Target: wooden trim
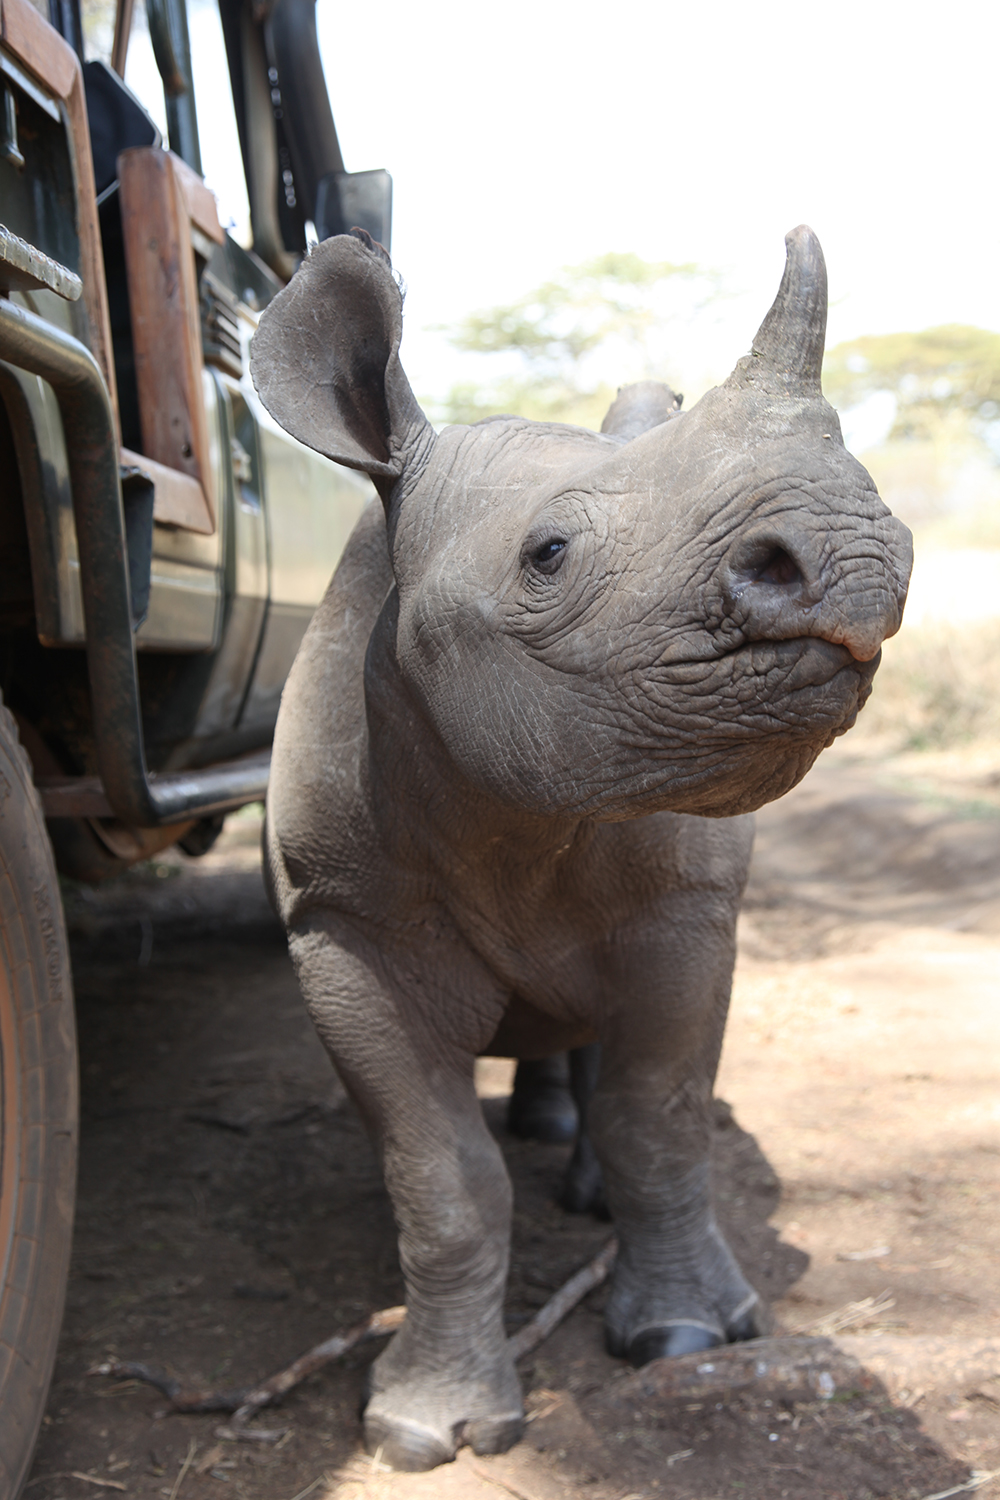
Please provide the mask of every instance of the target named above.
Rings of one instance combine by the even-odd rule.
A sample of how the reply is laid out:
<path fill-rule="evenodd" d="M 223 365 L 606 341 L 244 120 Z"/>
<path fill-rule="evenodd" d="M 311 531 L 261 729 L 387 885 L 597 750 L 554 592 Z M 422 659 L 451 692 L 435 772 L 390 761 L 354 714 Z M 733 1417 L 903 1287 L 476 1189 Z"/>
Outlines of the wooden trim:
<path fill-rule="evenodd" d="M 188 208 L 176 156 L 154 146 L 123 151 L 118 162 L 123 234 L 128 280 L 136 374 L 144 455 L 199 482 L 215 529 L 214 487 L 203 393 L 203 365 L 199 301 Z"/>
<path fill-rule="evenodd" d="M 68 98 L 79 64 L 74 51 L 27 0 L 2 0 L 2 20 L 0 30 L 4 44 L 62 100 Z"/>
<path fill-rule="evenodd" d="M 87 314 L 91 347 L 104 374 L 118 426 L 117 396 L 100 229 L 82 71 L 74 51 L 26 0 L 0 0 L 0 38 L 12 54 L 66 105 L 74 161 L 83 302 Z"/>
<path fill-rule="evenodd" d="M 201 483 L 190 476 L 122 447 L 121 460 L 123 466 L 136 468 L 148 475 L 154 484 L 154 521 L 209 535 L 214 533 L 215 527 L 211 509 Z"/>
<path fill-rule="evenodd" d="M 202 179 L 182 158 L 174 155 L 172 161 L 189 219 L 192 223 L 217 244 L 222 245 L 224 241 L 224 234 L 218 218 L 217 203 L 215 196 Z"/>
<path fill-rule="evenodd" d="M 120 156 L 121 202 L 141 416 L 144 457 L 122 452 L 122 461 L 147 469 L 155 483 L 154 519 L 205 534 L 215 531 L 214 487 L 203 393 L 200 313 L 190 223 L 216 243 L 225 242 L 214 196 L 199 176 L 178 157 L 157 148 L 137 148 Z M 74 51 L 26 0 L 0 0 L 0 38 L 7 49 L 65 105 L 74 159 L 83 304 L 87 314 L 91 347 L 107 382 L 118 427 L 117 396 L 103 257 L 82 70 Z"/>
<path fill-rule="evenodd" d="M 96 190 L 82 71 L 74 54 L 75 74 L 66 102 L 74 145 L 81 275 L 84 285 L 83 300 L 87 311 L 93 352 L 103 372 L 111 398 L 117 435 L 120 442 L 120 425 L 103 252 L 96 200 Z"/>

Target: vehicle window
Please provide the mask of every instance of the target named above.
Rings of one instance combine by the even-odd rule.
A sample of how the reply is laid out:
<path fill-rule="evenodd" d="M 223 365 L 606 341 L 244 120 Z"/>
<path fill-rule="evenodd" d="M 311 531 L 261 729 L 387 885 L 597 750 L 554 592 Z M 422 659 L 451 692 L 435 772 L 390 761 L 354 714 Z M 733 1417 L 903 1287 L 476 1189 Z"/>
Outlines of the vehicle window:
<path fill-rule="evenodd" d="M 220 223 L 246 248 L 251 242 L 248 200 L 230 87 L 224 40 L 216 0 L 188 0 L 188 18 L 201 153 L 205 180 L 218 199 Z M 167 140 L 167 128 L 163 91 L 150 40 L 144 0 L 136 0 L 125 73 L 125 82 L 146 108 Z M 86 58 L 98 58 L 110 64 L 115 15 L 115 0 L 83 0 L 82 8 Z"/>

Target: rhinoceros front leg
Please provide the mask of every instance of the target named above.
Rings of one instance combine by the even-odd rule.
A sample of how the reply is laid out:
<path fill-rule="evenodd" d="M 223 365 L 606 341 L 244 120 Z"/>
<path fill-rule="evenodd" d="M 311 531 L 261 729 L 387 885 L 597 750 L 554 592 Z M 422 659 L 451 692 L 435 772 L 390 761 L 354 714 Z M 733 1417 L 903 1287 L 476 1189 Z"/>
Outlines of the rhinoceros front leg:
<path fill-rule="evenodd" d="M 608 1350 L 638 1365 L 758 1334 L 762 1308 L 716 1224 L 711 1201 L 709 1156 L 711 1098 L 728 1004 L 733 962 L 733 921 L 725 911 L 708 918 L 698 898 L 673 901 L 670 919 L 659 933 L 633 944 L 621 974 L 622 994 L 604 1032 L 599 1079 L 587 1112 L 588 1127 L 601 1164 L 608 1202 L 621 1244 L 606 1313 Z"/>
<path fill-rule="evenodd" d="M 503 1452 L 518 1439 L 524 1426 L 520 1386 L 507 1345 L 502 1315 L 509 1254 L 511 1187 L 500 1151 L 486 1127 L 473 1085 L 474 1056 L 436 1026 L 425 994 L 414 995 L 386 958 L 351 937 L 315 930 L 291 934 L 290 947 L 310 1013 L 377 1145 L 398 1228 L 400 1259 L 406 1285 L 407 1320 L 372 1368 L 364 1421 L 366 1447 L 397 1470 L 425 1470 L 453 1458 L 459 1445 L 469 1443 L 477 1453 Z"/>

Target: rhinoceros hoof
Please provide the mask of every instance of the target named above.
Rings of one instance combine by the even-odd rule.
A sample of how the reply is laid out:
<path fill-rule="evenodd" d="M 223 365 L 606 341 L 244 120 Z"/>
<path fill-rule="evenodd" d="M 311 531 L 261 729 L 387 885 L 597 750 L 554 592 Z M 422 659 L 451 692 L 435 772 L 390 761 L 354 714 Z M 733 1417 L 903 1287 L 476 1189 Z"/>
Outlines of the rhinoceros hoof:
<path fill-rule="evenodd" d="M 625 1354 L 629 1361 L 634 1367 L 639 1368 L 655 1359 L 677 1357 L 706 1350 L 720 1345 L 724 1340 L 716 1331 L 698 1324 L 680 1322 L 672 1325 L 645 1329 L 629 1341 Z"/>
<path fill-rule="evenodd" d="M 366 1449 L 380 1462 L 398 1471 L 411 1472 L 428 1470 L 454 1459 L 457 1444 L 444 1440 L 442 1436 L 430 1428 L 408 1420 L 392 1420 L 381 1414 L 366 1412 L 364 1420 L 364 1439 Z"/>
<path fill-rule="evenodd" d="M 492 1418 L 482 1418 L 465 1424 L 462 1435 L 462 1442 L 468 1444 L 477 1455 L 499 1454 L 508 1451 L 524 1434 L 525 1420 L 521 1413 L 511 1416 Z"/>
<path fill-rule="evenodd" d="M 625 1340 L 607 1329 L 606 1340 L 608 1351 L 615 1356 L 627 1358 L 634 1367 L 639 1368 L 655 1359 L 677 1357 L 710 1349 L 728 1342 L 737 1342 L 759 1337 L 763 1331 L 762 1309 L 756 1297 L 751 1304 L 738 1309 L 736 1317 L 728 1323 L 724 1332 L 718 1327 L 710 1324 L 680 1319 L 645 1328 Z"/>
<path fill-rule="evenodd" d="M 394 1470 L 405 1472 L 425 1471 L 454 1460 L 459 1446 L 469 1445 L 477 1455 L 504 1453 L 519 1440 L 524 1430 L 524 1418 L 520 1412 L 496 1417 L 486 1417 L 458 1423 L 449 1431 L 443 1432 L 409 1419 L 394 1418 L 369 1406 L 364 1415 L 364 1435 L 367 1451 Z"/>
<path fill-rule="evenodd" d="M 758 1299 L 754 1298 L 751 1304 L 743 1310 L 737 1310 L 737 1314 L 726 1326 L 726 1338 L 728 1342 L 746 1341 L 760 1337 L 768 1331 L 763 1307 Z"/>
<path fill-rule="evenodd" d="M 676 1357 L 705 1350 L 720 1345 L 725 1341 L 720 1330 L 699 1323 L 678 1321 L 643 1329 L 627 1340 L 621 1340 L 608 1330 L 606 1336 L 607 1351 L 617 1357 L 627 1358 L 634 1367 L 640 1367 L 655 1359 Z"/>

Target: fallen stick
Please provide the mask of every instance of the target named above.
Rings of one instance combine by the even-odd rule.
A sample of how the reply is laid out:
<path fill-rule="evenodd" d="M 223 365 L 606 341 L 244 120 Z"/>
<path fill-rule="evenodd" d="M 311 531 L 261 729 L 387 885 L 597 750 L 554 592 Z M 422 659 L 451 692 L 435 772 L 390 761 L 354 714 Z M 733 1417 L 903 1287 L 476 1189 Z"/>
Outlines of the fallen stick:
<path fill-rule="evenodd" d="M 236 1410 L 250 1388 L 231 1391 L 185 1390 L 181 1383 L 157 1367 L 135 1362 L 112 1359 L 94 1366 L 85 1373 L 92 1376 L 101 1375 L 121 1380 L 132 1380 L 149 1384 L 166 1396 L 174 1411 L 182 1413 L 199 1413 Z"/>
<path fill-rule="evenodd" d="M 197 1444 L 193 1438 L 189 1445 L 187 1454 L 181 1466 L 177 1477 L 169 1494 L 169 1500 L 176 1500 L 181 1487 L 194 1461 L 197 1451 Z"/>
<path fill-rule="evenodd" d="M 377 1312 L 344 1334 L 336 1335 L 316 1346 L 284 1369 L 249 1391 L 235 1413 L 235 1420 L 245 1422 L 260 1409 L 270 1404 L 326 1364 L 338 1358 L 358 1344 L 397 1330 L 407 1315 L 405 1307 L 397 1306 Z"/>
<path fill-rule="evenodd" d="M 122 1491 L 127 1491 L 127 1485 L 120 1481 L 104 1479 L 87 1474 L 81 1471 L 58 1471 L 38 1476 L 27 1481 L 22 1489 L 26 1490 L 36 1484 L 63 1478 L 71 1477 L 94 1486 Z"/>
<path fill-rule="evenodd" d="M 592 1290 L 604 1282 L 612 1269 L 618 1246 L 616 1238 L 612 1237 L 595 1258 L 572 1276 L 517 1333 L 509 1338 L 508 1344 L 515 1362 L 534 1350 L 577 1305 Z"/>
<path fill-rule="evenodd" d="M 399 1329 L 406 1315 L 406 1307 L 395 1307 L 378 1311 L 362 1322 L 314 1347 L 285 1368 L 256 1386 L 219 1391 L 201 1389 L 186 1390 L 181 1383 L 158 1368 L 135 1362 L 110 1360 L 93 1367 L 87 1374 L 139 1380 L 153 1386 L 166 1396 L 175 1412 L 184 1413 L 232 1412 L 230 1426 L 218 1429 L 217 1436 L 230 1440 L 278 1441 L 286 1429 L 246 1429 L 251 1419 L 310 1375 L 359 1344 Z M 607 1278 L 617 1250 L 617 1242 L 613 1237 L 593 1260 L 574 1274 L 508 1342 L 516 1361 L 534 1350 L 587 1294 Z"/>
<path fill-rule="evenodd" d="M 941 1491 L 923 1498 L 923 1500 L 950 1500 L 950 1498 L 959 1494 L 971 1492 L 994 1479 L 1000 1477 L 1000 1470 L 995 1470 L 990 1472 L 974 1471 L 971 1478 L 967 1481 L 945 1491 Z"/>
<path fill-rule="evenodd" d="M 405 1316 L 405 1307 L 394 1307 L 377 1312 L 345 1333 L 336 1335 L 311 1349 L 289 1366 L 258 1385 L 222 1391 L 206 1390 L 185 1390 L 181 1383 L 157 1368 L 140 1363 L 114 1360 L 103 1362 L 89 1370 L 88 1374 L 140 1380 L 153 1386 L 168 1398 L 174 1411 L 181 1413 L 231 1412 L 237 1414 L 248 1410 L 250 1415 L 273 1401 L 327 1363 L 359 1344 L 399 1328 Z"/>
<path fill-rule="evenodd" d="M 931 1388 L 942 1385 L 967 1389 L 988 1378 L 1000 1365 L 1000 1339 L 954 1339 L 931 1336 L 896 1336 L 872 1334 L 831 1336 L 786 1335 L 727 1345 L 688 1355 L 655 1361 L 613 1384 L 609 1398 L 615 1403 L 641 1404 L 681 1398 L 689 1400 L 728 1396 L 750 1388 L 757 1394 L 798 1395 L 805 1400 L 826 1399 L 853 1391 L 868 1392 L 880 1385 L 893 1400 L 920 1386 Z"/>

